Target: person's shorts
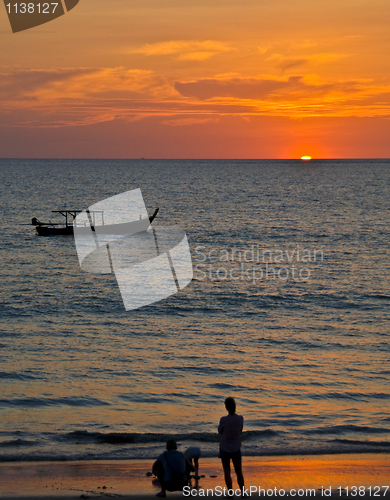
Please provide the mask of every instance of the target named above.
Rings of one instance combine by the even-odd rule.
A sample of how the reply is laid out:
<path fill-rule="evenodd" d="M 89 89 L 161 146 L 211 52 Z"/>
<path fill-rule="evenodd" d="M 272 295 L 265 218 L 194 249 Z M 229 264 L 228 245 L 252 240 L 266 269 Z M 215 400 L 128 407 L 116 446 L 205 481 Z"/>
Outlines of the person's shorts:
<path fill-rule="evenodd" d="M 241 450 L 240 450 L 233 452 L 228 452 L 221 450 L 219 452 L 219 458 L 224 459 L 236 459 L 241 458 Z"/>

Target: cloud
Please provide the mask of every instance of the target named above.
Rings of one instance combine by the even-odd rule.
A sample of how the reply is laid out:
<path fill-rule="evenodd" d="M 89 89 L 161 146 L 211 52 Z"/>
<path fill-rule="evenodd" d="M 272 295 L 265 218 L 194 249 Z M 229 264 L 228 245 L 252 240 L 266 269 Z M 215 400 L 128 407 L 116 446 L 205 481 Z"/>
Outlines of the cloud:
<path fill-rule="evenodd" d="M 213 52 L 215 53 L 209 52 L 188 52 L 190 53 L 186 53 L 180 54 L 177 58 L 178 60 L 185 61 L 202 61 L 208 59 L 217 53 Z"/>
<path fill-rule="evenodd" d="M 128 51 L 133 54 L 142 54 L 146 56 L 175 56 L 176 59 L 185 61 L 186 60 L 198 61 L 207 59 L 221 53 L 229 51 L 232 49 L 226 44 L 221 42 L 211 40 L 201 41 L 171 40 L 173 41 L 160 42 L 152 44 L 147 44 L 139 48 Z"/>
<path fill-rule="evenodd" d="M 164 120 L 162 123 L 166 125 L 173 126 L 184 126 L 201 125 L 212 122 L 213 123 L 217 123 L 221 120 L 220 119 L 216 117 L 215 118 L 211 117 L 201 118 L 187 117 L 189 118 L 175 118 L 167 120 Z"/>
<path fill-rule="evenodd" d="M 319 64 L 323 64 L 339 60 L 353 56 L 353 54 L 333 53 L 319 53 L 308 56 L 307 59 L 311 62 L 317 63 Z"/>
<path fill-rule="evenodd" d="M 299 98 L 308 98 L 318 96 L 325 96 L 331 94 L 345 94 L 362 93 L 366 90 L 374 93 L 377 87 L 372 88 L 367 81 L 360 81 L 324 82 L 314 75 L 309 75 L 308 77 L 300 76 L 291 76 L 287 78 L 258 77 L 254 78 L 245 78 L 224 76 L 212 78 L 208 78 L 185 82 L 175 82 L 175 89 L 181 94 L 186 97 L 194 97 L 198 99 L 205 100 L 225 98 L 235 99 L 266 100 L 288 100 L 286 99 L 296 100 Z"/>
<path fill-rule="evenodd" d="M 139 97 L 145 95 L 172 95 L 172 88 L 167 83 L 164 78 L 156 76 L 152 70 L 130 69 L 122 67 L 112 68 L 89 68 L 21 71 L 5 72 L 0 73 L 0 101 L 16 101 L 26 99 L 39 101 L 43 103 L 50 101 L 83 98 L 87 96 L 91 98 L 104 96 L 117 97 Z"/>
<path fill-rule="evenodd" d="M 266 77 L 248 78 L 223 76 L 212 78 L 206 78 L 187 82 L 181 81 L 175 83 L 175 89 L 188 99 L 194 99 L 202 101 L 208 105 L 217 104 L 227 107 L 237 105 L 247 108 L 247 115 L 264 114 L 262 115 L 299 117 L 310 116 L 386 116 L 390 114 L 390 106 L 384 97 L 390 90 L 389 86 L 380 87 L 367 80 L 341 81 L 326 82 L 313 75 L 307 77 L 295 76 L 284 78 Z M 365 105 L 370 99 L 370 106 Z"/>
<path fill-rule="evenodd" d="M 335 61 L 345 58 L 349 57 L 353 54 L 329 53 L 318 53 L 299 57 L 286 57 L 281 54 L 273 54 L 265 60 L 268 61 L 275 62 L 276 66 L 284 71 L 288 69 L 301 66 L 309 63 L 320 64 L 324 64 Z"/>
<path fill-rule="evenodd" d="M 305 58 L 283 58 L 278 65 L 282 70 L 286 70 L 292 68 L 301 66 L 307 63 L 309 59 Z"/>
<path fill-rule="evenodd" d="M 113 97 L 122 95 L 123 97 L 138 96 L 148 93 L 164 86 L 164 80 L 156 76 L 152 70 L 129 69 L 122 67 L 114 68 L 98 68 L 92 71 L 87 71 L 81 74 L 55 82 L 40 89 L 40 95 L 42 99 L 47 98 L 62 98 L 65 96 L 68 98 L 73 98 L 86 96 L 109 95 Z"/>
<path fill-rule="evenodd" d="M 263 45 L 258 46 L 257 49 L 260 54 L 265 54 L 271 47 L 272 46 L 268 44 L 266 45 L 263 44 Z"/>
<path fill-rule="evenodd" d="M 91 68 L 19 71 L 9 71 L 0 73 L 0 109 L 9 126 L 46 127 L 54 128 L 62 126 L 88 125 L 120 119 L 134 120 L 149 113 L 161 112 L 167 101 L 178 94 L 165 79 L 156 75 L 152 71 L 117 67 L 115 68 Z"/>
<path fill-rule="evenodd" d="M 303 82 L 302 76 L 292 76 L 287 79 L 263 78 L 241 78 L 237 77 L 231 78 L 215 78 L 203 79 L 187 82 L 175 82 L 175 89 L 184 96 L 189 97 L 195 97 L 203 100 L 215 98 L 227 97 L 245 99 L 265 99 L 271 95 L 276 93 L 306 90 L 309 86 Z"/>
<path fill-rule="evenodd" d="M 45 70 L 39 69 L 9 71 L 2 71 L 0 74 L 0 99 L 17 98 L 28 98 L 32 96 L 36 90 L 40 89 L 59 82 L 67 81 L 73 78 L 88 74 L 93 73 L 94 69 L 85 69 L 81 68 L 73 69 L 58 69 Z"/>
<path fill-rule="evenodd" d="M 37 70 L 25 71 L 0 71 L 0 114 L 2 127 L 53 128 L 75 126 L 86 126 L 118 120 L 129 122 L 153 116 L 159 117 L 166 126 L 201 125 L 211 121 L 217 121 L 224 116 L 287 116 L 293 118 L 311 116 L 390 116 L 389 86 L 380 86 L 369 80 L 331 81 L 322 80 L 314 74 L 303 76 L 278 77 L 270 76 L 243 77 L 233 73 L 187 81 L 181 80 L 171 81 L 149 70 L 116 67 L 112 68 L 94 68 Z"/>

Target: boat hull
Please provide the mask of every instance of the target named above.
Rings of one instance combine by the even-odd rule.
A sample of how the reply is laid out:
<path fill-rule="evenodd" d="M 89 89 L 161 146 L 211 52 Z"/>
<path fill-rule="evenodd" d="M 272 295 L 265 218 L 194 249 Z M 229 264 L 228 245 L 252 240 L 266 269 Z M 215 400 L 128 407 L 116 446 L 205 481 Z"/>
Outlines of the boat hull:
<path fill-rule="evenodd" d="M 47 236 L 68 235 L 73 235 L 73 226 L 55 227 L 56 226 L 51 227 L 47 226 L 37 226 L 36 229 L 37 234 L 41 236 Z"/>

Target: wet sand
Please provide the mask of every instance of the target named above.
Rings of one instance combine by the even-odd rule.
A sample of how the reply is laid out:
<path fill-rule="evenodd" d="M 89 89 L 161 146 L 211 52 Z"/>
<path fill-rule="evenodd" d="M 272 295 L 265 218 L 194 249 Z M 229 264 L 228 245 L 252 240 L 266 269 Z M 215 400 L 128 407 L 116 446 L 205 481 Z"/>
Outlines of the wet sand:
<path fill-rule="evenodd" d="M 322 498 L 346 498 L 346 487 L 348 487 L 348 498 L 357 498 L 390 499 L 390 486 L 387 492 L 382 488 L 390 485 L 390 454 L 358 454 L 350 455 L 295 456 L 277 457 L 243 457 L 243 467 L 246 487 L 253 498 L 261 496 L 266 498 L 280 496 Z M 130 460 L 126 461 L 43 462 L 16 462 L 0 464 L 0 497 L 4 500 L 8 499 L 49 500 L 119 497 L 123 500 L 130 499 L 152 499 L 159 490 L 159 486 L 152 483 L 153 477 L 148 477 L 147 473 L 151 470 L 152 460 Z M 220 462 L 217 458 L 201 458 L 199 473 L 203 476 L 199 482 L 199 489 L 188 491 L 186 496 L 182 492 L 168 493 L 166 498 L 196 498 L 200 497 L 223 498 L 224 479 Z M 233 486 L 237 488 L 233 472 Z"/>

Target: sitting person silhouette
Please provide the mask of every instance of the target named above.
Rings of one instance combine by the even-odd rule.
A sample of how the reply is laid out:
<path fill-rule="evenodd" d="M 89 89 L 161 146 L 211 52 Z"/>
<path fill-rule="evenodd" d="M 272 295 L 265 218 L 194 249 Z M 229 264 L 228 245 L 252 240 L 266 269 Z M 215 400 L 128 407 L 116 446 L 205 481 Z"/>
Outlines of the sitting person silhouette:
<path fill-rule="evenodd" d="M 153 464 L 152 471 L 158 478 L 161 486 L 161 491 L 155 496 L 162 497 L 166 497 L 166 491 L 182 491 L 184 486 L 188 485 L 189 479 L 189 472 L 195 470 L 194 466 L 191 464 L 182 452 L 177 451 L 177 445 L 175 440 L 168 440 L 166 447 L 166 451 L 161 454 Z"/>

